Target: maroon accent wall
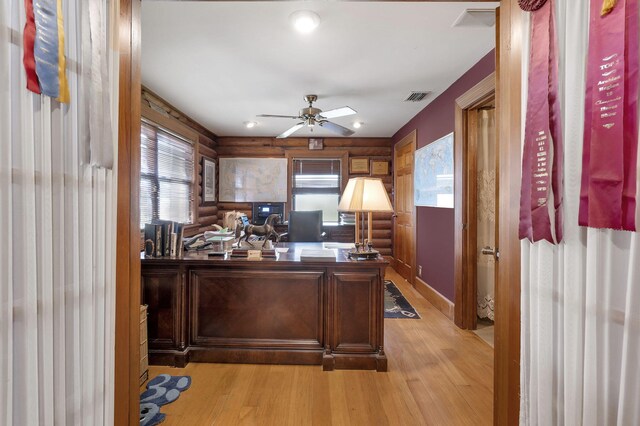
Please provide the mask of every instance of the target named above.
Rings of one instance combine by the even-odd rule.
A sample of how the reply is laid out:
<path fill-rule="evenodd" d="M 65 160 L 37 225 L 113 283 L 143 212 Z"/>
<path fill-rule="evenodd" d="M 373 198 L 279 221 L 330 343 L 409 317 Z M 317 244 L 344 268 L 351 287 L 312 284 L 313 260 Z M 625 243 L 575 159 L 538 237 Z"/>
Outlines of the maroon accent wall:
<path fill-rule="evenodd" d="M 418 266 L 422 266 L 422 274 L 420 278 L 448 299 L 454 302 L 454 209 L 423 207 L 417 207 L 416 242 L 417 259 L 416 272 Z M 464 74 L 445 91 L 394 134 L 391 143 L 395 144 L 412 131 L 417 129 L 417 149 L 421 148 L 454 131 L 455 123 L 455 100 L 495 70 L 495 50 L 492 50 Z"/>

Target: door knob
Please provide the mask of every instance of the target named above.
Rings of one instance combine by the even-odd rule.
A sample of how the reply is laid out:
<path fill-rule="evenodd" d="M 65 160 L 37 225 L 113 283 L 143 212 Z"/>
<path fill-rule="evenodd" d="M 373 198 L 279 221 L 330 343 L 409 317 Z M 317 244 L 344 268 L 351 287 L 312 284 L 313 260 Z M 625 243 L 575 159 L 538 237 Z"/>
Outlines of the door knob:
<path fill-rule="evenodd" d="M 499 259 L 499 251 L 489 246 L 486 246 L 481 249 L 481 254 L 495 256 L 496 259 Z"/>

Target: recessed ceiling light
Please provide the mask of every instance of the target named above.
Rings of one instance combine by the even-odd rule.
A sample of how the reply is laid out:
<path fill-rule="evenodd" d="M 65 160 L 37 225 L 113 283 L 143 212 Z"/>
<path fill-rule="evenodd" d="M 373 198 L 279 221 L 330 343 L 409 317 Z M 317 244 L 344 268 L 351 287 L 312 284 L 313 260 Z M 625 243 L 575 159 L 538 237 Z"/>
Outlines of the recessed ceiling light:
<path fill-rule="evenodd" d="M 318 14 L 312 11 L 306 10 L 300 10 L 292 13 L 289 18 L 291 23 L 298 32 L 307 34 L 311 32 L 317 28 L 320 22 L 320 18 Z"/>
<path fill-rule="evenodd" d="M 353 124 L 353 127 L 357 129 L 361 127 L 362 125 L 362 123 L 357 121 L 358 122 L 354 122 Z"/>
<path fill-rule="evenodd" d="M 256 122 L 252 121 L 248 121 L 244 123 L 247 128 L 252 128 L 256 126 L 257 124 Z"/>

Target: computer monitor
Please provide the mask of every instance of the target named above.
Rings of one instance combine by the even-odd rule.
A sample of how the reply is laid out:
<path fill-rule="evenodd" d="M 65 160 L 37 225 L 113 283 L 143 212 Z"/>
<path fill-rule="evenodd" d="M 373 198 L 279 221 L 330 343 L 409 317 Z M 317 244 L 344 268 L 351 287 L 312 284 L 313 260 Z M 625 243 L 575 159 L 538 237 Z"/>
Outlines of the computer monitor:
<path fill-rule="evenodd" d="M 272 214 L 279 214 L 283 218 L 284 208 L 284 203 L 268 202 L 264 202 L 260 203 L 253 203 L 253 223 L 258 225 L 263 224 L 268 216 Z"/>

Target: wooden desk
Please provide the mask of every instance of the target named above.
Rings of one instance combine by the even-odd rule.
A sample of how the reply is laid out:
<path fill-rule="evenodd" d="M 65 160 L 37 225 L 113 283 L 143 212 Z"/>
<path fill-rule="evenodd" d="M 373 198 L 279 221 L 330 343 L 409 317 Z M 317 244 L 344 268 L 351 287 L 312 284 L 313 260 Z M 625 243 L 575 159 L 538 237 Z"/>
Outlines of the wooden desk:
<path fill-rule="evenodd" d="M 288 243 L 289 253 L 280 253 L 278 259 L 248 260 L 244 258 L 209 258 L 206 252 L 190 253 L 181 258 L 142 259 L 142 300 L 148 307 L 149 364 L 183 366 L 190 361 L 285 364 L 321 364 L 324 370 L 343 369 L 373 369 L 386 372 L 387 362 L 383 347 L 383 279 L 387 262 L 383 259 L 368 261 L 352 261 L 347 258 L 345 250 L 338 249 L 337 262 L 299 261 L 300 249 L 322 247 L 321 243 Z"/>

